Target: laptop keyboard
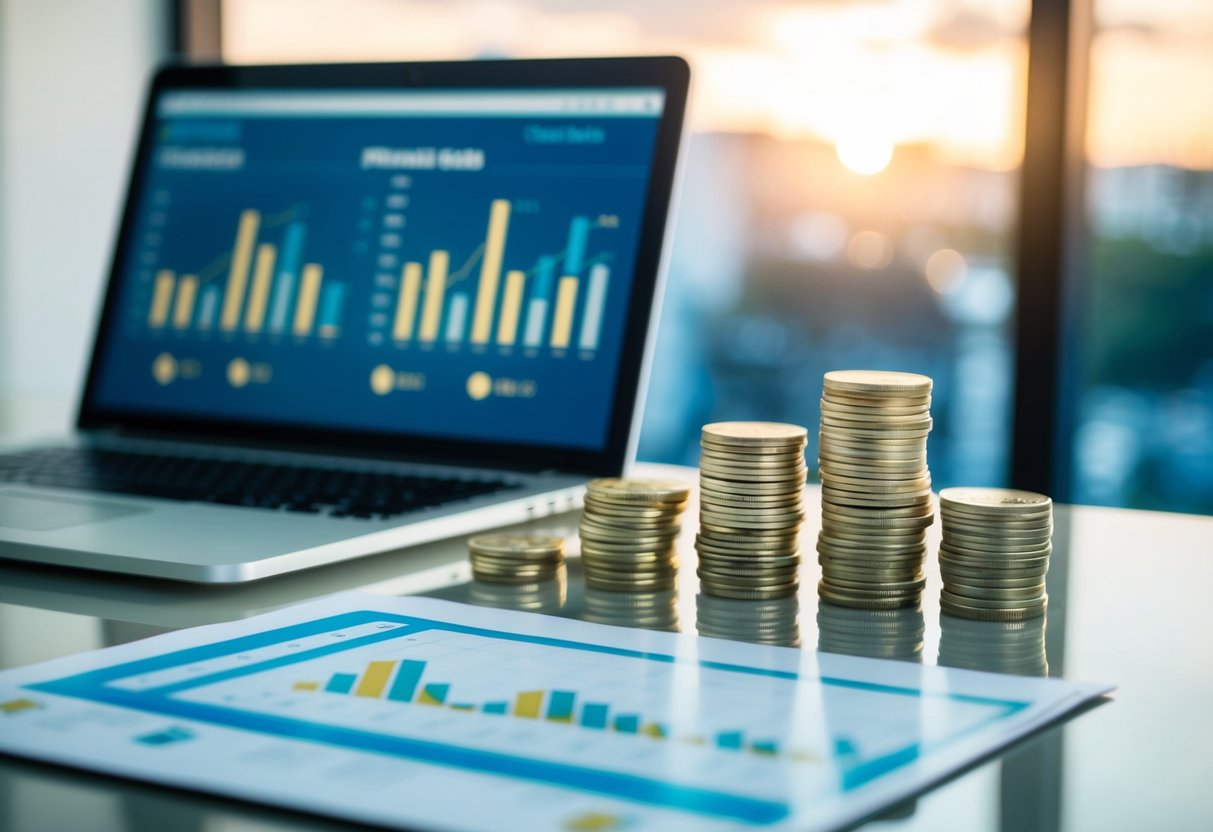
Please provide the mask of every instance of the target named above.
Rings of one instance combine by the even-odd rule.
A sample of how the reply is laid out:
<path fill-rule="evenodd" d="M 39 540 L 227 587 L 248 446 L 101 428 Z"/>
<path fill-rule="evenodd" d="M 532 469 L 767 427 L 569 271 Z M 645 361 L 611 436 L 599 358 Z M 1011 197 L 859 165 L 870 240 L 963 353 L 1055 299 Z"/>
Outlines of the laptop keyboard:
<path fill-rule="evenodd" d="M 386 518 L 516 487 L 505 480 L 467 479 L 224 460 L 168 453 L 146 453 L 80 448 L 50 448 L 0 456 L 0 484 L 16 483 L 238 506 L 354 518 Z"/>

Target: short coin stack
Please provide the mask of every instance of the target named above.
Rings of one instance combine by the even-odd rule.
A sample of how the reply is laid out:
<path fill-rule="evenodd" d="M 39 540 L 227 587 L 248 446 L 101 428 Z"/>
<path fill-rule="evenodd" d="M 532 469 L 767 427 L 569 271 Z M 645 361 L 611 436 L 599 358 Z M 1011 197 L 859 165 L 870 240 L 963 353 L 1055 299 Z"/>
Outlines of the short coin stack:
<path fill-rule="evenodd" d="M 798 425 L 761 422 L 723 422 L 706 425 L 701 434 L 700 529 L 696 541 L 699 580 L 704 593 L 721 598 L 744 600 L 770 600 L 795 594 L 799 586 L 799 531 L 804 518 L 803 491 L 807 470 L 803 456 L 808 430 Z"/>
<path fill-rule="evenodd" d="M 564 540 L 556 537 L 516 534 L 488 534 L 474 537 L 468 541 L 473 576 L 476 580 L 504 584 L 529 584 L 556 579 L 564 562 Z"/>
<path fill-rule="evenodd" d="M 942 535 L 939 557 L 942 580 L 941 610 L 954 616 L 993 621 L 1019 621 L 1043 615 L 1047 604 L 1045 582 L 1052 546 L 1052 502 L 1049 497 L 1031 492 L 993 488 L 951 488 L 940 491 Z"/>
<path fill-rule="evenodd" d="M 927 437 L 932 425 L 930 410 L 932 382 L 928 376 L 906 373 L 874 371 L 834 371 L 824 374 L 818 466 L 822 485 L 822 525 L 817 546 L 823 577 L 818 590 L 823 600 L 842 606 L 867 609 L 892 609 L 918 605 L 925 581 L 922 569 L 926 551 L 925 530 L 934 522 L 931 483 L 926 454 Z"/>
<path fill-rule="evenodd" d="M 588 483 L 580 529 L 582 560 L 587 586 L 599 590 L 626 592 L 654 592 L 674 589 L 678 564 L 675 543 L 681 528 L 679 522 L 689 495 L 689 488 L 685 483 L 674 481 L 614 478 L 593 480 Z"/>

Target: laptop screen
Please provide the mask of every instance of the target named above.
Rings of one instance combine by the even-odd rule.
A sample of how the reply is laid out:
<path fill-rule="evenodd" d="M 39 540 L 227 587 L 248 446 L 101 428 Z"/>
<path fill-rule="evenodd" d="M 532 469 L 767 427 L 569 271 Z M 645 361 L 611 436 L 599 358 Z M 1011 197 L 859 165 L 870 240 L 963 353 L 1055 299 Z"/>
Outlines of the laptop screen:
<path fill-rule="evenodd" d="M 607 442 L 658 128 L 666 101 L 661 87 L 535 89 L 169 89 L 155 99 L 109 300 L 90 388 L 91 406 L 109 411 L 209 420 L 597 451 Z"/>

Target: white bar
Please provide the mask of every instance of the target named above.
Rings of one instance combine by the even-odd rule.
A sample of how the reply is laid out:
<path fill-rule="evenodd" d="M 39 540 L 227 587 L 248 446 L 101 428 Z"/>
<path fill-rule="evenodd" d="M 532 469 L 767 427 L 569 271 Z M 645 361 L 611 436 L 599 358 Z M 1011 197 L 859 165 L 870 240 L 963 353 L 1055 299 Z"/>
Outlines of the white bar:
<path fill-rule="evenodd" d="M 536 298 L 531 300 L 528 306 L 528 314 L 524 340 L 525 347 L 538 347 L 542 343 L 546 319 L 548 300 L 540 298 Z"/>
<path fill-rule="evenodd" d="M 468 295 L 460 293 L 450 296 L 449 315 L 445 341 L 449 344 L 460 343 L 463 339 L 468 307 Z"/>
<path fill-rule="evenodd" d="M 599 263 L 590 268 L 589 285 L 578 348 L 584 350 L 592 350 L 597 349 L 602 320 L 609 274 L 609 270 L 606 265 Z"/>
<path fill-rule="evenodd" d="M 571 90 L 556 92 L 538 91 L 468 92 L 311 92 L 219 91 L 166 93 L 157 105 L 160 116 L 202 115 L 263 116 L 270 117 L 291 115 L 308 116 L 381 115 L 447 115 L 470 114 L 524 115 L 655 116 L 662 112 L 665 91 L 649 88 L 625 90 Z"/>

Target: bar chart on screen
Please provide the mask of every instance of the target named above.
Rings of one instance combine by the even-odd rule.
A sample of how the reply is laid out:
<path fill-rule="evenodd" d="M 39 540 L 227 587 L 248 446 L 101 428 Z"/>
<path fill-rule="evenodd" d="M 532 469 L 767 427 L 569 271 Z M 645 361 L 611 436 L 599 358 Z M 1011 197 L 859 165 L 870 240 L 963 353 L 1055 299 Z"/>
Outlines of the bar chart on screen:
<path fill-rule="evenodd" d="M 144 258 L 159 267 L 145 271 L 145 283 L 151 283 L 141 320 L 148 331 L 171 335 L 274 336 L 329 339 L 340 337 L 348 286 L 326 273 L 324 264 L 307 258 L 308 205 L 300 203 L 271 214 L 249 207 L 232 214 L 230 246 L 201 263 L 161 264 L 156 245 L 161 237 L 154 232 L 146 235 Z M 222 227 L 222 222 L 206 222 L 208 228 Z"/>
<path fill-rule="evenodd" d="M 621 226 L 618 214 L 601 213 L 548 218 L 537 200 L 494 198 L 482 205 L 483 234 L 470 251 L 415 245 L 411 249 L 401 244 L 401 234 L 384 234 L 368 328 L 368 343 L 403 348 L 489 351 L 526 357 L 579 355 L 591 359 L 599 348 L 609 291 L 612 287 L 612 233 Z M 405 215 L 388 210 L 384 226 L 405 225 Z M 407 193 L 389 194 L 386 204 L 408 205 Z M 511 243 L 521 234 L 527 235 L 521 246 Z"/>

